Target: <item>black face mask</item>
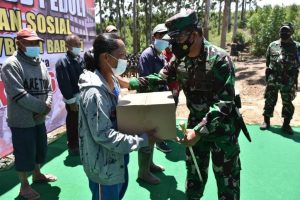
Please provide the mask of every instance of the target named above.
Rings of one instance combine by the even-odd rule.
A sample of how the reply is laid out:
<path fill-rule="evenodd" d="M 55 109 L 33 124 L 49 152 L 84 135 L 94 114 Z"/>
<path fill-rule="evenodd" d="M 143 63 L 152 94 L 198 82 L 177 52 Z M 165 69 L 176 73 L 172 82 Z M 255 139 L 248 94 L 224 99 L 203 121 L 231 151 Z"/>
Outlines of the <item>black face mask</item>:
<path fill-rule="evenodd" d="M 190 50 L 190 48 L 192 44 L 189 40 L 190 37 L 188 37 L 184 43 L 177 43 L 176 40 L 171 40 L 170 43 L 172 46 L 172 52 L 173 52 L 177 59 L 181 59 L 189 54 Z"/>
<path fill-rule="evenodd" d="M 286 32 L 281 32 L 280 34 L 280 38 L 283 40 L 288 40 L 291 36 L 291 34 Z"/>

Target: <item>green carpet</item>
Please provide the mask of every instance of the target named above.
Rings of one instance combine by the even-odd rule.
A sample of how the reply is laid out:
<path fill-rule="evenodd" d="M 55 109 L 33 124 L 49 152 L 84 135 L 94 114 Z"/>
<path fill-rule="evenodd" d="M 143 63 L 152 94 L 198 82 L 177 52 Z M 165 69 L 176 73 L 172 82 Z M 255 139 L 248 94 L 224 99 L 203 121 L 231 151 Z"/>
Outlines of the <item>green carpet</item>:
<path fill-rule="evenodd" d="M 297 133 L 293 136 L 285 136 L 281 134 L 279 128 L 275 127 L 268 131 L 261 132 L 257 126 L 248 126 L 253 142 L 249 143 L 242 134 L 240 137 L 241 155 L 242 168 L 241 175 L 241 200 L 300 200 L 300 128 L 296 128 Z M 49 146 L 48 161 L 42 168 L 43 172 L 47 172 L 55 174 L 59 178 L 57 182 L 49 184 L 33 184 L 33 188 L 37 190 L 41 195 L 41 200 L 53 200 L 57 199 L 66 200 L 82 200 L 91 199 L 91 195 L 88 186 L 87 178 L 84 173 L 78 157 L 69 157 L 66 148 L 66 137 L 65 135 Z M 164 174 L 158 174 L 162 181 L 161 185 L 155 186 L 150 186 L 136 181 L 137 169 L 137 153 L 133 152 L 130 157 L 129 172 L 130 179 L 129 183 L 129 187 L 125 196 L 124 200 L 164 200 L 168 199 L 175 200 L 181 200 L 185 199 L 184 190 L 185 179 L 186 173 L 184 159 L 184 147 L 176 143 L 170 142 L 173 152 L 168 154 L 162 153 L 156 150 L 154 159 L 155 163 L 162 164 L 167 168 Z M 0 172 L 0 200 L 22 199 L 17 197 L 19 188 L 17 177 L 13 169 Z M 210 166 L 209 178 L 204 195 L 203 200 L 217 200 L 217 190 L 216 185 L 211 167 Z"/>

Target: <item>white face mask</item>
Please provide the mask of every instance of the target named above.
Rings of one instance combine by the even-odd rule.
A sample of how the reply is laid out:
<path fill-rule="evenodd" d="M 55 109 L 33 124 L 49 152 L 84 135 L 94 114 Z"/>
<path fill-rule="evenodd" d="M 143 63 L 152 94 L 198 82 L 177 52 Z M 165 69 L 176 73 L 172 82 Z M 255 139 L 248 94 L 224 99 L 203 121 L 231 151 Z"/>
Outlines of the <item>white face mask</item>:
<path fill-rule="evenodd" d="M 116 68 L 111 67 L 112 70 L 115 76 L 118 76 L 122 74 L 126 71 L 127 65 L 127 60 L 123 59 L 118 59 L 113 56 L 109 54 L 111 56 L 118 61 L 117 66 Z"/>
<path fill-rule="evenodd" d="M 25 47 L 26 49 L 26 51 L 24 52 L 26 56 L 33 58 L 35 58 L 39 56 L 40 52 L 40 47 L 38 46 L 29 46 Z"/>
<path fill-rule="evenodd" d="M 72 48 L 71 52 L 76 56 L 80 54 L 81 50 L 81 48 L 73 47 Z"/>

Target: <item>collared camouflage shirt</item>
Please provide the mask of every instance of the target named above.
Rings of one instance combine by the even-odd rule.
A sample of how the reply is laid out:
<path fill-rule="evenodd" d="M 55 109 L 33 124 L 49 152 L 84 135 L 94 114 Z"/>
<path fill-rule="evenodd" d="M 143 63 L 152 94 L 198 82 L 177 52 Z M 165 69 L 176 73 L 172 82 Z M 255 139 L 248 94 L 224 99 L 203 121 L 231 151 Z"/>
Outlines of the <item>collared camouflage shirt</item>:
<path fill-rule="evenodd" d="M 165 78 L 168 80 L 175 78 L 179 81 L 187 100 L 187 106 L 190 111 L 190 117 L 194 120 L 198 121 L 193 129 L 202 136 L 210 135 L 214 138 L 217 136 L 226 136 L 231 135 L 235 130 L 235 119 L 232 114 L 233 110 L 235 107 L 234 103 L 235 93 L 234 87 L 235 79 L 234 66 L 228 54 L 222 49 L 213 45 L 207 41 L 205 39 L 202 44 L 201 55 L 196 58 L 190 58 L 186 57 L 181 60 L 175 60 L 169 65 L 164 67 L 160 73 Z"/>
<path fill-rule="evenodd" d="M 282 43 L 280 39 L 271 43 L 270 44 L 267 50 L 266 55 L 266 63 L 267 67 L 271 69 L 273 72 L 277 72 L 279 74 L 289 71 L 297 70 L 299 67 L 300 59 L 299 61 L 300 54 L 299 56 L 300 50 L 300 43 L 296 42 L 291 39 L 290 41 L 286 43 Z"/>

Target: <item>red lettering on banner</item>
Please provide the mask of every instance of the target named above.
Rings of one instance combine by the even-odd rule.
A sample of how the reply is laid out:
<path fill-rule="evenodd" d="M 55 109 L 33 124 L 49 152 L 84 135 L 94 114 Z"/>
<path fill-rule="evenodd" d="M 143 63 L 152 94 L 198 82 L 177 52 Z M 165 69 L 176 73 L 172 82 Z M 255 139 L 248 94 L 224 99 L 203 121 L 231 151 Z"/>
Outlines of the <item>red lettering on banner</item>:
<path fill-rule="evenodd" d="M 0 81 L 0 108 L 8 106 L 7 105 L 7 100 L 4 88 L 4 84 L 3 81 Z"/>
<path fill-rule="evenodd" d="M 53 72 L 49 72 L 49 74 L 51 78 L 51 83 L 53 94 L 56 90 L 56 84 L 55 73 Z"/>

